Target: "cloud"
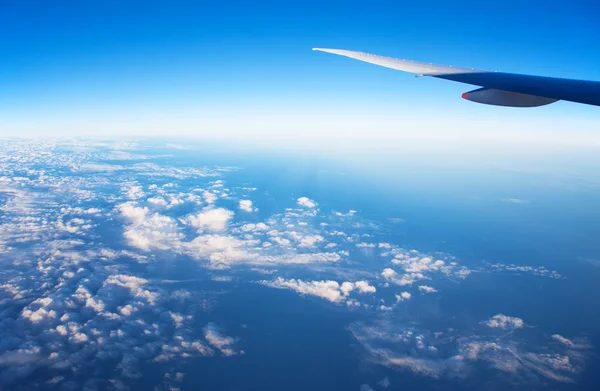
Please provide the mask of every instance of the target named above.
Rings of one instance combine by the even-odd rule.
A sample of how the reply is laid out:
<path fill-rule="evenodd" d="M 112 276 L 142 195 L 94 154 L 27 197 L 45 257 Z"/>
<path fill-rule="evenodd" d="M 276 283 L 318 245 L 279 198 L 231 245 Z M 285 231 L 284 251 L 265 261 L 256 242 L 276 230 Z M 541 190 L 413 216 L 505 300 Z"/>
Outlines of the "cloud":
<path fill-rule="evenodd" d="M 202 195 L 206 203 L 210 204 L 214 204 L 218 198 L 218 196 L 217 195 L 213 193 L 208 191 L 204 191 Z"/>
<path fill-rule="evenodd" d="M 379 320 L 367 322 L 357 322 L 350 325 L 349 329 L 353 336 L 365 349 L 368 355 L 366 360 L 392 368 L 411 371 L 418 375 L 436 378 L 446 377 L 451 378 L 466 378 L 480 373 L 477 369 L 484 365 L 502 374 L 496 382 L 499 387 L 504 388 L 509 384 L 530 385 L 532 381 L 549 380 L 560 382 L 574 382 L 574 376 L 582 371 L 585 358 L 581 353 L 567 350 L 562 345 L 558 345 L 558 349 L 553 349 L 545 344 L 538 347 L 532 346 L 524 341 L 511 340 L 512 334 L 507 334 L 503 337 L 479 335 L 465 335 L 453 329 L 443 332 L 433 332 L 393 321 Z"/>
<path fill-rule="evenodd" d="M 244 211 L 247 212 L 253 212 L 253 202 L 250 200 L 240 200 L 239 203 L 239 209 Z"/>
<path fill-rule="evenodd" d="M 331 280 L 325 281 L 307 281 L 292 279 L 287 280 L 281 277 L 279 277 L 273 281 L 267 281 L 265 280 L 258 282 L 266 286 L 281 289 L 288 289 L 293 290 L 301 294 L 306 294 L 320 297 L 333 302 L 342 302 L 352 291 L 357 290 L 360 294 L 372 293 L 376 293 L 376 288 L 372 286 L 366 281 L 348 282 L 344 282 L 340 284 L 336 281 Z"/>
<path fill-rule="evenodd" d="M 302 237 L 298 238 L 298 243 L 300 247 L 306 248 L 310 248 L 315 246 L 315 245 L 324 241 L 323 237 L 319 235 L 309 235 Z"/>
<path fill-rule="evenodd" d="M 263 223 L 259 223 L 255 224 L 251 223 L 246 224 L 242 225 L 241 230 L 244 232 L 261 232 L 268 231 L 270 227 Z"/>
<path fill-rule="evenodd" d="M 374 293 L 376 292 L 376 288 L 368 283 L 367 281 L 358 281 L 354 283 L 356 289 L 361 293 Z"/>
<path fill-rule="evenodd" d="M 227 226 L 227 224 L 234 214 L 232 211 L 222 208 L 218 208 L 214 209 L 204 209 L 204 211 L 192 216 L 188 216 L 185 221 L 192 226 L 201 230 L 206 229 L 213 231 L 223 231 Z"/>
<path fill-rule="evenodd" d="M 391 384 L 391 383 L 388 377 L 386 375 L 386 377 L 377 383 L 377 384 L 383 388 L 387 389 Z"/>
<path fill-rule="evenodd" d="M 168 204 L 166 200 L 164 198 L 160 197 L 151 197 L 147 199 L 148 203 L 154 206 L 161 207 L 167 206 Z"/>
<path fill-rule="evenodd" d="M 133 200 L 141 198 L 145 196 L 145 192 L 143 190 L 141 186 L 135 185 L 136 186 L 132 186 L 128 189 L 126 194 L 128 198 Z"/>
<path fill-rule="evenodd" d="M 495 263 L 497 264 L 488 264 L 493 271 L 505 271 L 521 273 L 527 273 L 543 277 L 558 279 L 564 278 L 561 274 L 556 271 L 550 270 L 543 266 L 528 266 L 509 264 Z"/>
<path fill-rule="evenodd" d="M 119 171 L 127 169 L 120 165 L 107 164 L 91 163 L 86 163 L 78 166 L 79 167 L 73 167 L 77 170 L 81 171 L 100 172 L 112 172 Z"/>
<path fill-rule="evenodd" d="M 317 204 L 315 201 L 310 199 L 306 197 L 300 197 L 299 199 L 298 197 L 297 204 L 299 205 L 308 208 L 314 208 L 318 205 Z"/>
<path fill-rule="evenodd" d="M 516 329 L 523 328 L 524 324 L 523 320 L 519 318 L 515 317 L 506 316 L 502 314 L 497 314 L 488 320 L 483 322 L 482 323 L 489 327 L 494 328 L 499 328 L 503 330 L 512 330 Z"/>
<path fill-rule="evenodd" d="M 464 279 L 473 272 L 469 269 L 460 265 L 454 261 L 448 261 L 420 255 L 418 251 L 414 250 L 404 250 L 390 245 L 391 249 L 384 245 L 382 248 L 389 250 L 382 254 L 382 256 L 395 255 L 391 262 L 396 267 L 400 267 L 404 272 L 404 274 L 400 274 L 395 270 L 391 268 L 385 268 L 381 275 L 390 282 L 400 286 L 411 285 L 418 281 L 431 279 L 434 274 L 441 274 L 449 278 L 460 279 Z"/>
<path fill-rule="evenodd" d="M 164 250 L 177 248 L 179 243 L 183 236 L 173 218 L 156 213 L 151 213 L 147 207 L 137 207 L 130 203 L 125 203 L 116 207 L 129 222 L 125 229 L 124 236 L 132 246 L 148 251 L 153 249 Z"/>
<path fill-rule="evenodd" d="M 438 292 L 435 288 L 424 285 L 422 285 L 418 287 L 419 291 L 423 293 L 434 293 Z"/>
<path fill-rule="evenodd" d="M 337 302 L 341 301 L 345 298 L 342 294 L 340 284 L 335 281 L 310 281 L 306 282 L 301 280 L 292 279 L 286 280 L 279 276 L 275 281 L 261 281 L 261 284 L 271 287 L 281 289 L 291 289 L 301 294 L 305 294 L 317 296 L 333 302 Z"/>
<path fill-rule="evenodd" d="M 405 301 L 410 300 L 412 295 L 408 292 L 404 291 L 399 294 L 395 295 L 397 302 Z"/>
<path fill-rule="evenodd" d="M 204 335 L 206 340 L 213 348 L 217 349 L 225 356 L 231 356 L 239 354 L 243 354 L 243 351 L 237 351 L 233 348 L 237 340 L 237 339 L 231 337 L 225 336 L 220 332 L 218 327 L 213 323 L 209 323 L 204 329 Z"/>
<path fill-rule="evenodd" d="M 530 202 L 527 200 L 516 198 L 508 198 L 502 200 L 503 202 L 515 204 L 527 204 Z"/>

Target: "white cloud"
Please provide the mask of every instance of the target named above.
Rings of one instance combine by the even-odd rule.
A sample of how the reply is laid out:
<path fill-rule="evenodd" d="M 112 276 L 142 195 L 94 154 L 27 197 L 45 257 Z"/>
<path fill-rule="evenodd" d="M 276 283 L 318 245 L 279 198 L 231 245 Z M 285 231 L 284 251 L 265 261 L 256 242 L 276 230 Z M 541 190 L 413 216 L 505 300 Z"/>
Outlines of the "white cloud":
<path fill-rule="evenodd" d="M 361 248 L 375 248 L 376 246 L 376 245 L 372 243 L 361 242 L 356 244 L 356 247 Z"/>
<path fill-rule="evenodd" d="M 215 209 L 205 209 L 196 215 L 188 216 L 185 220 L 192 226 L 199 229 L 207 229 L 213 231 L 223 231 L 227 226 L 227 224 L 234 214 L 232 211 L 222 208 L 217 208 Z"/>
<path fill-rule="evenodd" d="M 523 328 L 524 324 L 523 320 L 519 318 L 515 317 L 506 316 L 502 314 L 497 314 L 488 320 L 482 323 L 492 328 L 499 328 L 505 330 L 512 330 L 516 329 Z"/>
<path fill-rule="evenodd" d="M 215 202 L 218 198 L 218 196 L 213 193 L 208 191 L 204 191 L 202 195 L 206 203 L 210 204 L 214 204 Z"/>
<path fill-rule="evenodd" d="M 424 285 L 422 285 L 418 287 L 419 291 L 423 293 L 434 293 L 438 292 L 435 288 Z"/>
<path fill-rule="evenodd" d="M 307 248 L 311 248 L 315 246 L 315 245 L 324 241 L 323 237 L 319 235 L 310 235 L 299 238 L 299 243 L 298 243 L 300 247 Z"/>
<path fill-rule="evenodd" d="M 156 213 L 150 213 L 147 207 L 137 207 L 129 203 L 118 205 L 118 208 L 123 216 L 129 220 L 129 224 L 126 228 L 124 235 L 130 245 L 137 247 L 143 250 L 160 249 L 158 250 L 176 249 L 180 240 L 183 236 L 180 232 L 175 220 L 173 218 Z"/>
<path fill-rule="evenodd" d="M 348 282 L 344 282 L 340 284 L 336 281 L 331 280 L 325 281 L 305 281 L 298 279 L 292 279 L 286 280 L 279 276 L 275 281 L 260 281 L 261 284 L 274 288 L 285 289 L 290 289 L 302 294 L 307 294 L 317 296 L 333 302 L 342 302 L 352 291 L 357 290 L 360 294 L 372 293 L 376 293 L 376 288 L 372 286 L 366 281 Z"/>
<path fill-rule="evenodd" d="M 246 232 L 261 233 L 265 232 L 269 230 L 269 226 L 268 226 L 264 223 L 261 222 L 256 224 L 252 223 L 245 224 L 241 226 L 241 228 L 242 232 Z"/>
<path fill-rule="evenodd" d="M 145 194 L 141 186 L 136 185 L 130 187 L 127 192 L 127 197 L 133 200 L 141 198 L 145 196 Z"/>
<path fill-rule="evenodd" d="M 555 334 L 551 337 L 555 340 L 569 347 L 575 347 L 575 344 L 570 340 L 558 334 Z"/>
<path fill-rule="evenodd" d="M 387 269 L 384 269 L 382 273 L 381 273 L 384 278 L 389 279 L 390 279 L 397 275 L 397 272 L 390 268 L 385 268 Z"/>
<path fill-rule="evenodd" d="M 270 287 L 282 289 L 290 289 L 302 294 L 307 294 L 317 296 L 333 302 L 340 302 L 344 297 L 342 294 L 340 284 L 335 281 L 305 281 L 293 279 L 286 280 L 279 276 L 275 281 L 261 281 L 262 284 Z"/>
<path fill-rule="evenodd" d="M 148 203 L 149 203 L 154 206 L 161 207 L 167 206 L 168 204 L 166 200 L 164 198 L 160 197 L 152 197 L 147 199 Z"/>
<path fill-rule="evenodd" d="M 298 197 L 297 204 L 299 205 L 308 208 L 314 208 L 318 205 L 317 204 L 315 201 L 310 199 L 306 197 L 300 197 L 299 199 Z"/>
<path fill-rule="evenodd" d="M 244 211 L 247 212 L 253 212 L 253 202 L 250 200 L 240 200 L 239 203 L 239 209 Z"/>
<path fill-rule="evenodd" d="M 85 171 L 108 172 L 113 172 L 122 170 L 126 169 L 126 168 L 120 165 L 105 164 L 91 163 L 87 163 L 85 164 L 81 164 L 78 168 L 78 170 Z"/>
<path fill-rule="evenodd" d="M 376 362 L 387 367 L 406 369 L 420 375 L 436 378 L 444 376 L 449 378 L 475 376 L 480 372 L 474 370 L 484 364 L 501 373 L 503 380 L 499 380 L 498 386 L 508 388 L 512 383 L 521 385 L 548 379 L 560 382 L 573 382 L 573 376 L 581 372 L 583 368 L 584 355 L 580 352 L 574 352 L 561 345 L 551 346 L 544 344 L 537 348 L 532 346 L 529 342 L 511 339 L 515 334 L 507 334 L 502 337 L 473 335 L 465 336 L 462 332 L 452 329 L 445 332 L 433 332 L 400 322 L 384 320 L 365 322 L 357 322 L 350 325 L 349 329 L 354 337 L 368 352 L 368 362 Z"/>
<path fill-rule="evenodd" d="M 376 288 L 368 283 L 367 281 L 358 281 L 354 284 L 356 288 L 360 293 L 374 293 L 376 292 Z"/>
<path fill-rule="evenodd" d="M 234 348 L 234 344 L 236 343 L 236 339 L 234 338 L 222 335 L 217 326 L 213 323 L 209 323 L 204 329 L 204 334 L 205 338 L 209 345 L 219 350 L 225 356 L 232 356 L 242 352 L 243 355 L 243 351 L 238 352 Z"/>
<path fill-rule="evenodd" d="M 399 294 L 395 295 L 397 302 L 406 301 L 406 300 L 410 300 L 412 295 L 408 292 L 404 291 Z"/>

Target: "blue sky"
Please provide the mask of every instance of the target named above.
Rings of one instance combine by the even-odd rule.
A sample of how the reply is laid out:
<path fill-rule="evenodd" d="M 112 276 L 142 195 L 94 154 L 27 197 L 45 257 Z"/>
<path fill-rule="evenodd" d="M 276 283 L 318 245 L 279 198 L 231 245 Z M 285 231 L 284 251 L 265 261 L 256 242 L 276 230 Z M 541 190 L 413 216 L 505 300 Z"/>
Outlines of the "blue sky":
<path fill-rule="evenodd" d="M 575 78 L 600 80 L 600 53 L 597 48 L 599 6 L 591 1 L 546 1 L 543 6 L 511 0 L 497 3 L 441 1 L 417 2 L 384 1 L 322 2 L 309 0 L 300 2 L 106 1 L 99 3 L 68 1 L 51 4 L 41 1 L 3 2 L 0 6 L 0 86 L 0 135 L 45 134 L 191 135 L 195 136 L 241 138 L 283 138 L 300 135 L 370 137 L 375 133 L 384 140 L 400 131 L 423 132 L 433 139 L 441 132 L 471 139 L 485 127 L 487 140 L 493 131 L 507 139 L 522 137 L 535 140 L 549 131 L 558 143 L 600 144 L 595 132 L 600 114 L 597 108 L 563 102 L 532 110 L 514 110 L 473 104 L 459 98 L 470 86 L 437 80 L 417 79 L 409 75 L 309 50 L 313 47 L 343 48 L 458 66 Z"/>

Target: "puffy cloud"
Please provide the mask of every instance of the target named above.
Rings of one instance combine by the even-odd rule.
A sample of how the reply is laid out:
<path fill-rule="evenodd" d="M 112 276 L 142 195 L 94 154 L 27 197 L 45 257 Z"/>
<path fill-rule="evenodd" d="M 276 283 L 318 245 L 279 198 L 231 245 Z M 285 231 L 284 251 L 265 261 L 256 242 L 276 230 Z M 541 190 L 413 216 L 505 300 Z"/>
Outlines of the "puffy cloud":
<path fill-rule="evenodd" d="M 215 209 L 206 209 L 196 215 L 188 216 L 186 220 L 193 227 L 200 229 L 207 229 L 213 231 L 224 231 L 229 221 L 234 215 L 232 211 L 222 208 L 217 208 Z"/>
<path fill-rule="evenodd" d="M 408 292 L 404 291 L 399 294 L 395 295 L 397 302 L 405 301 L 410 300 L 412 295 Z"/>
<path fill-rule="evenodd" d="M 424 285 L 422 285 L 418 287 L 419 291 L 423 293 L 434 293 L 439 292 L 435 288 Z"/>
<path fill-rule="evenodd" d="M 145 196 L 145 194 L 141 186 L 132 186 L 128 189 L 127 193 L 127 197 L 133 200 L 141 198 Z"/>
<path fill-rule="evenodd" d="M 488 320 L 483 322 L 482 323 L 492 328 L 499 328 L 505 330 L 512 330 L 516 329 L 523 328 L 524 324 L 523 320 L 519 318 L 515 317 L 506 316 L 502 314 L 497 314 Z"/>
<path fill-rule="evenodd" d="M 239 352 L 234 349 L 234 345 L 237 340 L 231 337 L 225 336 L 220 332 L 217 326 L 213 323 L 209 323 L 204 329 L 205 338 L 209 345 L 219 350 L 225 356 L 232 356 L 242 352 L 243 355 L 243 351 L 239 351 Z"/>
<path fill-rule="evenodd" d="M 367 384 L 362 384 L 360 387 L 360 391 L 374 391 L 372 387 L 371 387 Z"/>
<path fill-rule="evenodd" d="M 156 213 L 150 213 L 148 208 L 135 206 L 129 203 L 120 204 L 118 208 L 123 216 L 129 220 L 124 235 L 130 245 L 145 250 L 157 249 L 162 250 L 177 248 L 180 240 L 184 236 L 180 232 L 175 220 L 173 218 Z"/>
<path fill-rule="evenodd" d="M 360 293 L 374 293 L 376 292 L 376 288 L 368 283 L 367 281 L 358 281 L 354 284 L 356 288 Z"/>
<path fill-rule="evenodd" d="M 377 289 L 365 281 L 349 282 L 344 282 L 340 284 L 336 281 L 331 280 L 325 281 L 307 281 L 292 279 L 287 280 L 281 277 L 279 277 L 273 281 L 260 281 L 261 284 L 275 288 L 293 290 L 301 294 L 305 294 L 317 296 L 333 302 L 342 302 L 352 291 L 356 290 L 360 293 L 375 293 Z"/>
<path fill-rule="evenodd" d="M 308 248 L 316 246 L 315 245 L 324 241 L 323 237 L 319 235 L 309 235 L 303 237 L 299 239 L 299 246 L 304 248 Z"/>
<path fill-rule="evenodd" d="M 397 272 L 390 268 L 385 268 L 381 274 L 385 279 L 397 285 L 402 286 L 411 285 L 415 282 L 420 280 L 427 279 L 427 277 L 421 273 L 410 273 L 404 274 L 399 276 Z"/>
<path fill-rule="evenodd" d="M 168 205 L 168 203 L 164 198 L 160 197 L 152 197 L 147 199 L 148 203 L 154 206 L 160 207 L 164 207 Z"/>
<path fill-rule="evenodd" d="M 291 289 L 301 294 L 305 294 L 317 296 L 333 302 L 339 302 L 345 297 L 342 295 L 341 288 L 339 283 L 331 280 L 327 281 L 305 281 L 293 279 L 286 280 L 279 276 L 275 281 L 261 281 L 262 284 L 270 287 L 282 289 Z"/>
<path fill-rule="evenodd" d="M 202 195 L 206 203 L 210 204 L 214 204 L 218 197 L 217 195 L 213 193 L 208 191 L 204 191 Z"/>
<path fill-rule="evenodd" d="M 300 197 L 299 199 L 298 197 L 297 204 L 299 205 L 308 208 L 314 208 L 318 205 L 317 204 L 315 201 L 310 199 L 306 197 Z"/>
<path fill-rule="evenodd" d="M 250 200 L 240 200 L 239 203 L 239 209 L 244 211 L 247 212 L 253 212 L 253 202 Z"/>

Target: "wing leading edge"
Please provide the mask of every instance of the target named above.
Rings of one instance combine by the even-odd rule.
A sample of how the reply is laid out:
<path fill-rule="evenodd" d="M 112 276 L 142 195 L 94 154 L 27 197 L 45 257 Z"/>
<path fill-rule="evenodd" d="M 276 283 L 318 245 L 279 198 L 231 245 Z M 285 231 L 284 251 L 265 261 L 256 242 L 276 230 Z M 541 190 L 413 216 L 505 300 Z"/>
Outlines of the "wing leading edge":
<path fill-rule="evenodd" d="M 463 98 L 474 102 L 493 105 L 517 107 L 533 107 L 545 105 L 561 100 L 592 105 L 600 106 L 600 82 L 527 75 L 487 71 L 432 64 L 392 58 L 360 52 L 346 50 L 315 48 L 314 50 L 340 55 L 381 66 L 423 76 L 428 76 L 483 87 L 463 94 Z"/>

